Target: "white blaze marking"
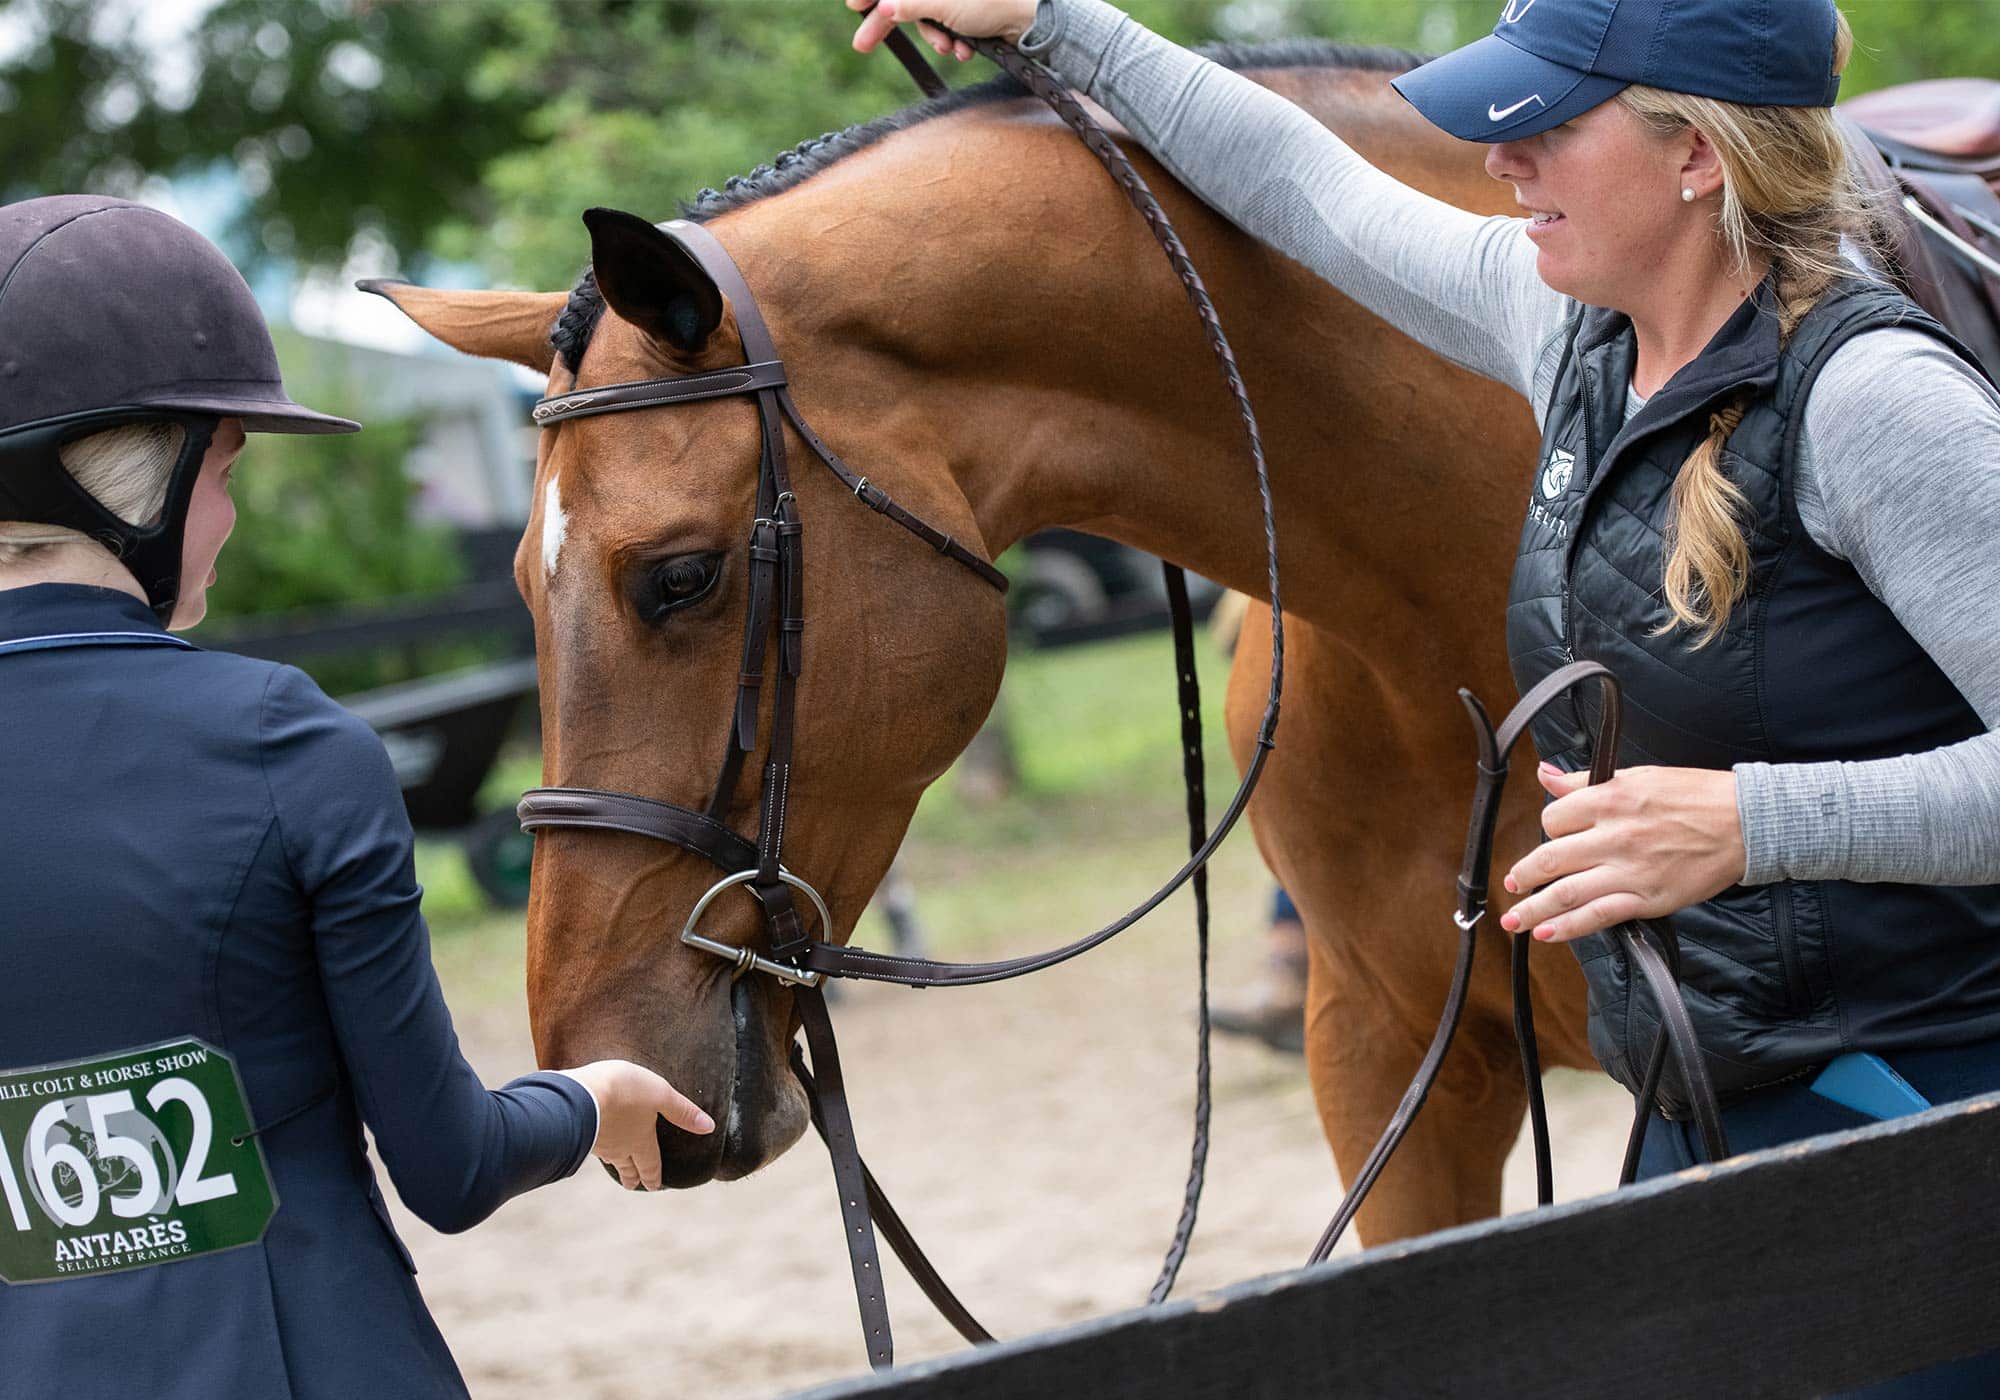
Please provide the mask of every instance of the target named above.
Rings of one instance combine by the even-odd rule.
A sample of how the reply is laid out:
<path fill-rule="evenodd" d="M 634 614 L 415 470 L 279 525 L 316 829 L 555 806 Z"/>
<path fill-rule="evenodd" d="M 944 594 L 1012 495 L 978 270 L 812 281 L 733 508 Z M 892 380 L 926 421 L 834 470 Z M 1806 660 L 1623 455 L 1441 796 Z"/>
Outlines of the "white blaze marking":
<path fill-rule="evenodd" d="M 560 551 L 566 535 L 567 521 L 559 499 L 558 484 L 560 478 L 552 477 L 545 491 L 542 545 L 542 555 L 547 576 L 551 579 L 555 576 Z"/>

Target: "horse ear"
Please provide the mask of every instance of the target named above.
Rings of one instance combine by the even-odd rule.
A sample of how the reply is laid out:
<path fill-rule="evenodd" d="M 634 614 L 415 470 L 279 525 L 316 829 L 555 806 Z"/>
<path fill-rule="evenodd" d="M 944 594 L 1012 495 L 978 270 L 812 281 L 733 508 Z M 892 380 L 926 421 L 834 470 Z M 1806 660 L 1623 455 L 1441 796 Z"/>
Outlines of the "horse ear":
<path fill-rule="evenodd" d="M 622 318 L 658 340 L 690 353 L 699 351 L 721 323 L 724 298 L 711 277 L 677 241 L 641 217 L 608 208 L 591 208 L 582 217 L 591 234 L 594 277 L 606 303 Z"/>
<path fill-rule="evenodd" d="M 465 353 L 508 360 L 545 373 L 551 370 L 554 354 L 549 331 L 566 304 L 568 294 L 477 290 L 438 290 L 378 279 L 357 281 L 357 289 L 385 297 L 431 335 Z"/>

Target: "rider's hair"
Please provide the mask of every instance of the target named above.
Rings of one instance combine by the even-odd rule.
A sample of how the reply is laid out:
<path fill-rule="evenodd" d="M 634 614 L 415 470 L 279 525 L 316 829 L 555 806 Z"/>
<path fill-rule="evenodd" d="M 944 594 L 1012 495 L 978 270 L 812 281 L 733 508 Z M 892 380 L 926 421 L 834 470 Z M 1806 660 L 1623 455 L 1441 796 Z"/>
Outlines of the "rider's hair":
<path fill-rule="evenodd" d="M 1807 313 L 1839 279 L 1866 276 L 1842 255 L 1843 237 L 1879 264 L 1889 243 L 1884 207 L 1864 192 L 1850 172 L 1846 147 L 1830 108 L 1744 105 L 1633 84 L 1617 96 L 1644 126 L 1663 139 L 1693 127 L 1707 137 L 1722 165 L 1724 180 L 1715 230 L 1730 254 L 1733 277 L 1748 278 L 1754 257 L 1767 260 L 1776 274 L 1781 342 L 1787 342 Z M 1673 616 L 1659 631 L 1685 626 L 1695 634 L 1693 646 L 1704 646 L 1721 633 L 1748 586 L 1750 556 L 1743 530 L 1747 499 L 1721 468 L 1721 450 L 1743 417 L 1748 401 L 1739 401 L 1710 416 L 1710 431 L 1676 476 L 1664 542 L 1663 593 Z M 1839 15 L 1833 72 L 1843 72 L 1855 43 L 1846 17 Z"/>
<path fill-rule="evenodd" d="M 162 511 L 183 440 L 183 430 L 177 423 L 159 421 L 128 424 L 81 438 L 59 449 L 60 462 L 81 487 L 119 518 L 137 526 L 153 522 Z M 80 544 L 110 554 L 101 543 L 77 530 L 50 524 L 0 521 L 0 567 L 22 562 L 38 551 L 64 544 Z"/>

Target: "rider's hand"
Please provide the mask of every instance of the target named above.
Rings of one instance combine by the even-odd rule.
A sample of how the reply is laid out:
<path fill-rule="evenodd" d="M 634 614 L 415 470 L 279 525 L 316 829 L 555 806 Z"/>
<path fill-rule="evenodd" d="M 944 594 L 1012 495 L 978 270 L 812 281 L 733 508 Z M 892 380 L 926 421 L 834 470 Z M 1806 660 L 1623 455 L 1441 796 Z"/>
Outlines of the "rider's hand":
<path fill-rule="evenodd" d="M 996 37 L 1014 43 L 1032 26 L 1037 0 L 879 0 L 862 21 L 854 37 L 853 47 L 860 52 L 872 52 L 896 23 L 914 21 L 922 38 L 939 54 L 969 61 L 974 51 L 963 40 L 955 42 L 930 21 L 934 20 L 967 37 Z M 869 11 L 873 0 L 845 0 L 850 10 Z"/>
<path fill-rule="evenodd" d="M 1508 892 L 1536 891 L 1502 916 L 1501 925 L 1511 933 L 1530 928 L 1539 941 L 1568 941 L 1634 918 L 1659 918 L 1710 898 L 1744 879 L 1746 863 L 1733 771 L 1647 766 L 1619 770 L 1607 783 L 1589 787 L 1587 772 L 1564 773 L 1543 762 L 1537 773 L 1544 789 L 1557 799 L 1543 808 L 1542 821 L 1550 840 L 1519 861 L 1503 880 Z"/>
<path fill-rule="evenodd" d="M 615 1170 L 625 1189 L 660 1190 L 662 1172 L 656 1125 L 658 1116 L 692 1133 L 707 1134 L 715 1128 L 712 1118 L 660 1076 L 636 1064 L 621 1060 L 604 1060 L 564 1072 L 589 1087 L 598 1104 L 599 1122 L 592 1152 Z"/>

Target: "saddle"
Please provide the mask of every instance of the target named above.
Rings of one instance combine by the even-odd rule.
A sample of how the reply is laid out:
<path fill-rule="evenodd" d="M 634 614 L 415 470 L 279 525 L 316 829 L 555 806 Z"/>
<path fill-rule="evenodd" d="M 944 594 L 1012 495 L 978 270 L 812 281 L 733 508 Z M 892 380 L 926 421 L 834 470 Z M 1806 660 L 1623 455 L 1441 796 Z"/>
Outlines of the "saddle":
<path fill-rule="evenodd" d="M 1971 347 L 1991 376 L 2000 379 L 2000 80 L 1956 78 L 1911 83 L 1858 96 L 1835 109 L 1848 143 L 1850 163 L 1862 188 L 1879 198 L 1890 223 L 1889 275 L 1908 296 Z"/>

